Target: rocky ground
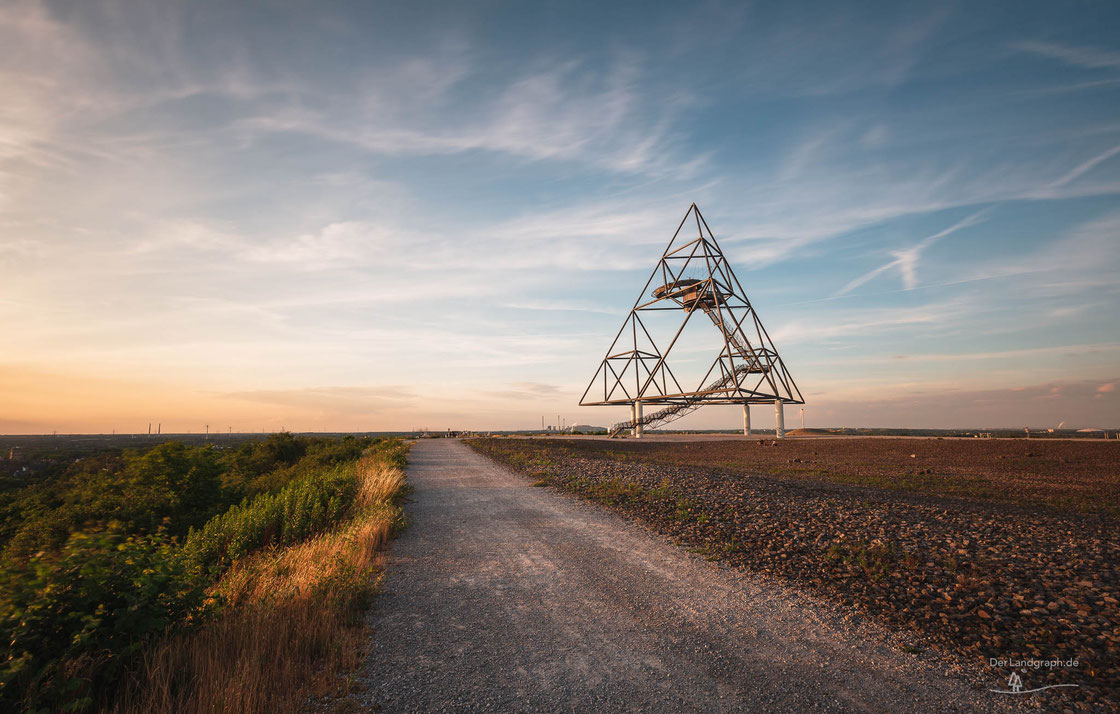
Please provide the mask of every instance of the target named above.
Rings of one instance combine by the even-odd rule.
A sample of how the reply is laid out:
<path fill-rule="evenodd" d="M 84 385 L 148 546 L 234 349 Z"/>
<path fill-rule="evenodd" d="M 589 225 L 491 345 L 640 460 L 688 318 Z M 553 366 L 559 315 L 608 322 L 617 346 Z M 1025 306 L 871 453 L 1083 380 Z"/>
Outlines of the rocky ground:
<path fill-rule="evenodd" d="M 913 648 L 931 647 L 997 682 L 1010 676 L 1010 666 L 989 667 L 990 660 L 1062 660 L 1066 666 L 1019 669 L 1026 689 L 1064 683 L 1080 685 L 1037 693 L 1048 709 L 1110 709 L 1120 704 L 1120 573 L 1120 539 L 1112 509 L 1120 461 L 1109 461 L 1111 451 L 1077 452 L 1086 443 L 1024 444 L 991 443 L 987 445 L 934 440 L 854 439 L 841 446 L 822 439 L 762 444 L 665 444 L 630 442 L 483 439 L 470 442 L 475 449 L 530 476 L 536 483 L 583 495 L 640 520 L 709 557 L 780 578 L 856 610 L 894 629 L 914 633 Z M 1039 459 L 1034 481 L 1022 462 Z M 1075 466 L 1062 475 L 1062 459 Z M 844 462 L 860 467 L 845 472 Z"/>

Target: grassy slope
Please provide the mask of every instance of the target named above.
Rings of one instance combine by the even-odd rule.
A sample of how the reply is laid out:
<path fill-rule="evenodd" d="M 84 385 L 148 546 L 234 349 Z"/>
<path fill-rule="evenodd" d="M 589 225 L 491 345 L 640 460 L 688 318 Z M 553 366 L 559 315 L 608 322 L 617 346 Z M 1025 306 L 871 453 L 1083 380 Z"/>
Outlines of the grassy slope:
<path fill-rule="evenodd" d="M 381 454 L 364 457 L 357 465 L 358 490 L 351 516 L 339 526 L 300 543 L 261 552 L 236 561 L 212 591 L 226 603 L 224 612 L 201 628 L 164 639 L 146 652 L 142 670 L 117 705 L 118 710 L 133 712 L 278 712 L 302 710 L 309 696 L 328 694 L 338 689 L 340 672 L 352 669 L 360 662 L 360 646 L 366 636 L 361 625 L 361 612 L 376 587 L 382 562 L 381 547 L 403 522 L 399 502 L 406 489 L 399 456 Z"/>

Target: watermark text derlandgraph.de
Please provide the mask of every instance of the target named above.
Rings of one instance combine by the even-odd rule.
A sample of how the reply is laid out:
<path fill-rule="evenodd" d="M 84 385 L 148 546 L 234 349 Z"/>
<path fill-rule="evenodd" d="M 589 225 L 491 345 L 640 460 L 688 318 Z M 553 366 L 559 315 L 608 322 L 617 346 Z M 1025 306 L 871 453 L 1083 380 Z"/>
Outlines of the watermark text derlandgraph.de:
<path fill-rule="evenodd" d="M 1024 659 L 1009 657 L 1007 658 L 989 658 L 989 666 L 993 668 L 1009 668 L 1013 670 L 1007 680 L 1005 689 L 989 689 L 991 693 L 1022 695 L 1063 687 L 1078 688 L 1078 684 L 1055 684 L 1032 688 L 1026 684 L 1025 677 L 1029 670 L 1035 670 L 1075 669 L 1080 666 L 1079 660 L 1074 658 L 1067 659 L 1055 658 L 1044 659 L 1034 658 Z"/>

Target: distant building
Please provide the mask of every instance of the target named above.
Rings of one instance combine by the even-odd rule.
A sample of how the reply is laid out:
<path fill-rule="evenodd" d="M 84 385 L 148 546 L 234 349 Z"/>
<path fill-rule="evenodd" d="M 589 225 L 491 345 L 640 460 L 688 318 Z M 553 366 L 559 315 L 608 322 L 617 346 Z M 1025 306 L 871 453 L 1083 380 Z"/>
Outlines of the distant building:
<path fill-rule="evenodd" d="M 602 433 L 607 431 L 607 428 L 603 426 L 595 426 L 584 424 L 579 424 L 568 427 L 567 432 L 574 434 L 585 434 Z"/>

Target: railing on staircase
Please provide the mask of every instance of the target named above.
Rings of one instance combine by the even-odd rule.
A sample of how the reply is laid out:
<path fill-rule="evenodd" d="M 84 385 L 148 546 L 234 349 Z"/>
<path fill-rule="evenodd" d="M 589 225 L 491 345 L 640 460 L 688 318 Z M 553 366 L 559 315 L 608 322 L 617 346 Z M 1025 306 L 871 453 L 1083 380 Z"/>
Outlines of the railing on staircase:
<path fill-rule="evenodd" d="M 706 300 L 695 301 L 728 339 L 728 341 L 741 358 L 748 361 L 738 366 L 730 373 L 707 385 L 702 392 L 685 397 L 684 401 L 644 415 L 637 419 L 633 419 L 613 424 L 609 433 L 612 439 L 625 431 L 641 426 L 660 426 L 676 420 L 699 408 L 708 393 L 725 388 L 730 384 L 737 383 L 739 376 L 745 373 L 766 373 L 770 367 L 759 360 L 758 351 L 754 350 L 739 337 L 741 333 L 737 326 L 728 329 L 719 312 Z"/>

